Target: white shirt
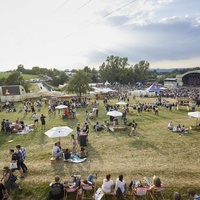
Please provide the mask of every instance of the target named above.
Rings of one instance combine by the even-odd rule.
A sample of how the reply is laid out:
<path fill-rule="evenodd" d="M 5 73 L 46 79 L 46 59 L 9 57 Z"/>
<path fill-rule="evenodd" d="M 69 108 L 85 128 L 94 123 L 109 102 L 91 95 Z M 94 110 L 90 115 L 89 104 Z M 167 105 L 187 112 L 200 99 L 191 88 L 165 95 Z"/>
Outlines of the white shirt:
<path fill-rule="evenodd" d="M 59 147 L 54 145 L 53 148 L 52 152 L 52 156 L 55 156 L 60 150 L 60 148 Z"/>
<path fill-rule="evenodd" d="M 37 114 L 34 114 L 33 117 L 34 120 L 37 120 L 38 118 Z"/>
<path fill-rule="evenodd" d="M 124 180 L 122 181 L 118 180 L 120 179 L 118 177 L 116 180 L 115 190 L 117 191 L 118 188 L 120 188 L 123 194 L 125 191 L 125 184 Z"/>
<path fill-rule="evenodd" d="M 104 193 L 111 193 L 111 186 L 113 185 L 113 181 L 111 180 L 107 181 L 106 179 L 103 180 L 102 189 Z"/>

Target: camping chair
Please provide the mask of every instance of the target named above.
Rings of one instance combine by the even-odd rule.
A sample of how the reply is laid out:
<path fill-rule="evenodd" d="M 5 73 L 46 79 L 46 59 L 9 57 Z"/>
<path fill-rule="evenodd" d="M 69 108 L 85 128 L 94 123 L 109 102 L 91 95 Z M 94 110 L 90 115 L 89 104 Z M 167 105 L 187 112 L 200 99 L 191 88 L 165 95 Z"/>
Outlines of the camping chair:
<path fill-rule="evenodd" d="M 133 196 L 133 200 L 135 200 L 139 198 L 142 198 L 146 200 L 147 199 L 147 195 L 148 187 L 136 187 L 138 188 L 133 188 L 132 191 Z"/>
<path fill-rule="evenodd" d="M 116 197 L 115 193 L 111 192 L 113 193 L 104 193 L 104 195 L 103 195 L 105 199 L 110 199 L 108 200 L 113 199 L 115 200 L 116 198 Z"/>
<path fill-rule="evenodd" d="M 93 186 L 88 184 L 86 185 L 82 185 L 82 200 L 86 199 L 90 199 L 93 200 L 94 198 L 94 194 L 96 189 L 95 186 Z"/>
<path fill-rule="evenodd" d="M 70 193 L 71 195 L 69 196 L 74 195 L 76 200 L 78 200 L 78 191 L 79 187 L 75 187 L 77 188 L 65 188 L 64 193 L 64 200 L 67 200 L 69 195 Z"/>
<path fill-rule="evenodd" d="M 163 193 L 166 188 L 167 187 L 160 186 L 162 187 L 155 187 L 150 190 L 149 193 L 152 199 L 152 200 L 156 200 L 157 198 L 155 197 L 159 196 L 163 199 L 161 200 L 165 200 L 164 194 Z"/>

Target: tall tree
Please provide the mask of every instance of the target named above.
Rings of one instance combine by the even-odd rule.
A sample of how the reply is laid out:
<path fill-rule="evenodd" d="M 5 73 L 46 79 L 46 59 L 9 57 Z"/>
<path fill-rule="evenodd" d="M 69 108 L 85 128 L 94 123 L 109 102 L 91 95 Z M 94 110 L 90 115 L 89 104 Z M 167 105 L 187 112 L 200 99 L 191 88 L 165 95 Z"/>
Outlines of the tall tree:
<path fill-rule="evenodd" d="M 82 94 L 86 94 L 88 91 L 92 91 L 93 90 L 89 85 L 89 84 L 91 81 L 90 75 L 86 72 L 85 72 L 82 70 L 78 70 L 69 80 L 67 83 L 68 85 L 66 86 L 66 90 L 71 93 L 75 93 L 79 96 L 82 96 Z"/>
<path fill-rule="evenodd" d="M 13 73 L 8 76 L 5 82 L 6 85 L 21 85 L 26 89 L 24 90 L 28 91 L 28 82 L 25 81 L 23 77 L 20 73 L 21 72 L 15 71 Z"/>
<path fill-rule="evenodd" d="M 149 67 L 150 66 L 149 62 L 143 60 L 141 61 L 137 64 L 134 66 L 135 80 L 136 81 L 144 82 L 148 77 L 149 79 L 150 74 Z"/>
<path fill-rule="evenodd" d="M 117 82 L 124 83 L 125 85 L 126 81 L 126 74 L 127 76 L 128 69 L 127 67 L 129 66 L 128 62 L 128 58 L 124 57 L 125 58 L 119 58 L 121 57 L 110 55 L 112 56 L 107 57 L 106 62 L 103 63 L 100 67 L 99 73 L 100 73 L 102 81 L 104 82 L 107 81 L 111 83 Z"/>

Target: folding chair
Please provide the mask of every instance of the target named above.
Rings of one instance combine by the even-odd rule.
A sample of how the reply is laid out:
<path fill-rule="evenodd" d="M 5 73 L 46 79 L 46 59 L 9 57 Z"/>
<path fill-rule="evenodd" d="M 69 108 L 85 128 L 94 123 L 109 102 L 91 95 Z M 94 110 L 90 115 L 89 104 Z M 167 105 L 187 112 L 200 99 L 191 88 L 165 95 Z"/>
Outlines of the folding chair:
<path fill-rule="evenodd" d="M 163 200 L 165 200 L 164 194 L 163 193 L 166 188 L 167 187 L 162 186 L 161 187 L 157 187 L 153 188 L 149 191 L 150 197 L 151 195 L 152 200 L 156 200 L 159 195 L 162 199 Z"/>
<path fill-rule="evenodd" d="M 90 199 L 93 200 L 94 198 L 95 190 L 96 190 L 95 186 L 89 185 L 90 184 L 86 185 L 82 185 L 82 200 L 86 199 Z"/>
<path fill-rule="evenodd" d="M 109 199 L 110 200 L 111 198 L 115 200 L 116 199 L 116 195 L 113 193 L 104 193 L 104 197 L 105 199 Z"/>
<path fill-rule="evenodd" d="M 135 200 L 139 198 L 142 198 L 146 200 L 147 199 L 147 195 L 148 187 L 136 187 L 138 188 L 133 188 L 132 191 L 133 196 L 133 200 Z"/>
<path fill-rule="evenodd" d="M 78 200 L 78 191 L 79 187 L 75 187 L 77 188 L 65 188 L 64 195 L 64 200 L 67 200 L 70 193 L 70 196 L 74 195 L 76 198 L 74 199 Z"/>

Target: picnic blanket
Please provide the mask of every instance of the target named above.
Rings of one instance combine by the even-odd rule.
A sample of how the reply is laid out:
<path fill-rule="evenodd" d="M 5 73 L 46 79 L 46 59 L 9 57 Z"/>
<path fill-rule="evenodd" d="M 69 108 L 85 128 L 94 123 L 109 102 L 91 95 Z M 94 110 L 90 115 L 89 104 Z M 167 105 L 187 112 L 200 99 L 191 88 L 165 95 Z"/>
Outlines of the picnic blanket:
<path fill-rule="evenodd" d="M 18 133 L 16 134 L 26 134 L 34 130 L 35 129 L 30 129 L 30 131 L 28 131 L 28 132 L 24 130 L 16 132 Z"/>
<path fill-rule="evenodd" d="M 87 160 L 87 158 L 80 158 L 76 155 L 75 155 L 71 158 L 66 160 L 64 159 L 65 162 L 78 163 L 79 163 L 83 162 Z"/>

